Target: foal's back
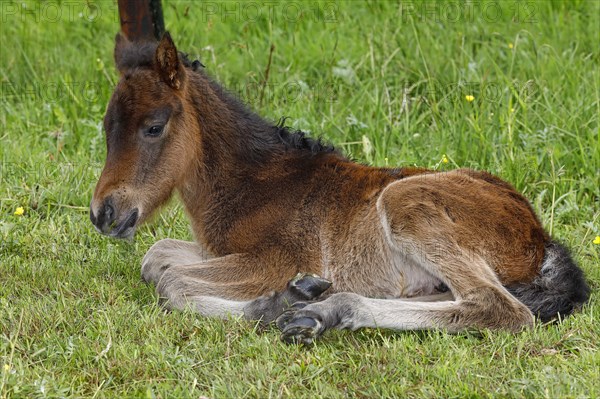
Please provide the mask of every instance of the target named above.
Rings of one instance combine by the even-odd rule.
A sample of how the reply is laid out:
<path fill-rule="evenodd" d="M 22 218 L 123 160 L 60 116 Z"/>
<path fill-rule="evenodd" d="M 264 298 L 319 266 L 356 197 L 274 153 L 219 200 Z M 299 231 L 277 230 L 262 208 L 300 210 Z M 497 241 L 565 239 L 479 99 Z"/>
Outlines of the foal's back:
<path fill-rule="evenodd" d="M 544 247 L 549 238 L 526 199 L 507 183 L 489 173 L 463 169 L 447 172 L 435 172 L 423 169 L 392 169 L 374 168 L 343 161 L 331 159 L 322 165 L 315 177 L 316 181 L 311 189 L 320 193 L 318 197 L 321 203 L 309 209 L 321 209 L 321 215 L 314 215 L 320 222 L 318 237 L 322 275 L 335 281 L 337 290 L 357 292 L 367 296 L 386 297 L 401 297 L 432 294 L 441 283 L 438 278 L 418 268 L 423 252 L 422 243 L 438 240 L 443 236 L 455 241 L 468 258 L 480 257 L 489 264 L 503 285 L 530 282 L 539 272 L 544 255 Z M 418 234 L 419 242 L 402 245 L 404 228 Z M 456 256 L 440 244 L 438 253 L 426 256 Z"/>

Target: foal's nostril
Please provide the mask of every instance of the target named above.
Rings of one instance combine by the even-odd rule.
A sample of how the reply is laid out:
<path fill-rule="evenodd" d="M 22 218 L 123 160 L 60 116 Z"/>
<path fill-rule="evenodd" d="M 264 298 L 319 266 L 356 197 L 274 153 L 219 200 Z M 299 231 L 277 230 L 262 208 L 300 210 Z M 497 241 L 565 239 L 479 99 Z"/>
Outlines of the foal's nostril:
<path fill-rule="evenodd" d="M 92 206 L 90 210 L 90 219 L 100 233 L 112 236 L 112 237 L 123 238 L 131 237 L 135 231 L 135 227 L 138 220 L 139 214 L 138 208 L 125 212 L 121 209 L 115 207 L 111 198 L 109 197 L 102 202 L 100 206 L 96 209 Z"/>
<path fill-rule="evenodd" d="M 97 211 L 95 214 L 92 208 L 90 210 L 90 219 L 95 226 L 102 232 L 107 232 L 110 228 L 115 219 L 116 216 L 114 208 L 111 203 L 110 199 L 106 199 L 101 207 Z"/>
<path fill-rule="evenodd" d="M 106 231 L 111 228 L 116 216 L 114 208 L 111 204 L 110 200 L 106 200 L 102 209 L 100 215 L 98 215 L 97 225 L 102 231 Z"/>
<path fill-rule="evenodd" d="M 108 224 L 112 223 L 112 222 L 114 218 L 114 209 L 111 204 L 107 201 L 104 206 L 105 222 Z"/>

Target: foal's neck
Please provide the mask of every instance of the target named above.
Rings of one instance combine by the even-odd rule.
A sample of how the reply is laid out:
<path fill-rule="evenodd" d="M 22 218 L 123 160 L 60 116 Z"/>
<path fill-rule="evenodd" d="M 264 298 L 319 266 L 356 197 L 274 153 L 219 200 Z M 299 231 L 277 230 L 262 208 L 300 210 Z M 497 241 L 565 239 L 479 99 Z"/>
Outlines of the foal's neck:
<path fill-rule="evenodd" d="M 252 111 L 232 94 L 207 76 L 198 74 L 194 75 L 190 87 L 195 110 L 201 130 L 201 146 L 204 157 L 203 161 L 214 171 L 234 168 L 239 171 L 241 167 L 248 168 L 253 168 L 275 153 L 279 153 L 283 148 L 283 143 L 277 134 L 278 128 Z"/>
<path fill-rule="evenodd" d="M 181 196 L 191 220 L 194 231 L 198 239 L 202 240 L 207 211 L 224 194 L 234 192 L 244 183 L 244 176 L 250 176 L 258 170 L 267 166 L 268 162 L 285 150 L 278 133 L 278 128 L 251 111 L 218 84 L 202 74 L 189 74 L 188 97 L 198 122 L 199 129 L 198 142 L 198 160 L 187 173 L 187 178 L 179 188 Z"/>

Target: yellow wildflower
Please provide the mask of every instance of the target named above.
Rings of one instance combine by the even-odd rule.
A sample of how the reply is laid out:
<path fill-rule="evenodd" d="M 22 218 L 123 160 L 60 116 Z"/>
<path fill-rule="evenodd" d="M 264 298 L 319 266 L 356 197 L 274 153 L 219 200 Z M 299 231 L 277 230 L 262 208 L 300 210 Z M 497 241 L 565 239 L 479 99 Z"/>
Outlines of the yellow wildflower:
<path fill-rule="evenodd" d="M 24 209 L 23 207 L 19 207 L 15 209 L 14 215 L 19 216 L 23 215 L 24 213 Z"/>
<path fill-rule="evenodd" d="M 445 164 L 449 162 L 449 161 L 446 155 L 444 154 L 441 160 L 443 164 L 444 163 Z"/>
<path fill-rule="evenodd" d="M 4 364 L 4 369 L 6 372 L 10 371 L 11 368 L 10 365 L 6 364 Z"/>
<path fill-rule="evenodd" d="M 508 45 L 509 49 L 513 49 L 514 46 L 513 43 L 509 43 Z"/>
<path fill-rule="evenodd" d="M 594 240 L 593 239 L 593 244 L 600 245 L 600 236 L 596 236 Z"/>
<path fill-rule="evenodd" d="M 474 101 L 475 97 L 472 95 L 466 95 L 465 97 L 466 101 L 470 102 Z"/>

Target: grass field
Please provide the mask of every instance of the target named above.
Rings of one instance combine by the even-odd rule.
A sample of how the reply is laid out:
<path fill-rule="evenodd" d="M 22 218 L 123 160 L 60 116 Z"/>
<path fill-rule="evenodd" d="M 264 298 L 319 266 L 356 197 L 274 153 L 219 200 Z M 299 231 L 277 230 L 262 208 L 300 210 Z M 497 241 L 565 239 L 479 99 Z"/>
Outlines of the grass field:
<path fill-rule="evenodd" d="M 557 325 L 539 325 L 533 330 L 514 335 L 488 331 L 450 335 L 443 332 L 407 333 L 374 330 L 329 332 L 311 349 L 281 344 L 276 328 L 260 332 L 249 322 L 211 320 L 186 312 L 163 313 L 152 288 L 141 283 L 139 267 L 142 256 L 154 241 L 166 237 L 192 239 L 182 208 L 174 201 L 130 242 L 112 240 L 95 233 L 87 209 L 106 154 L 101 119 L 117 75 L 112 62 L 113 39 L 120 23 L 113 2 L 2 2 L 0 31 L 0 143 L 0 397 L 83 397 L 210 398 L 465 397 L 600 398 L 600 266 L 600 246 L 593 243 L 600 232 L 600 56 L 598 48 L 600 9 L 599 1 L 479 2 L 461 6 L 458 2 L 390 2 L 200 3 L 163 0 L 165 21 L 180 49 L 201 58 L 208 71 L 273 121 L 287 115 L 289 124 L 330 140 L 359 161 L 379 165 L 419 165 L 442 169 L 465 167 L 485 169 L 504 177 L 528 196 L 551 234 L 568 244 L 588 276 L 593 290 L 591 301 L 581 312 Z M 263 82 L 271 44 L 274 48 L 268 82 Z"/>

